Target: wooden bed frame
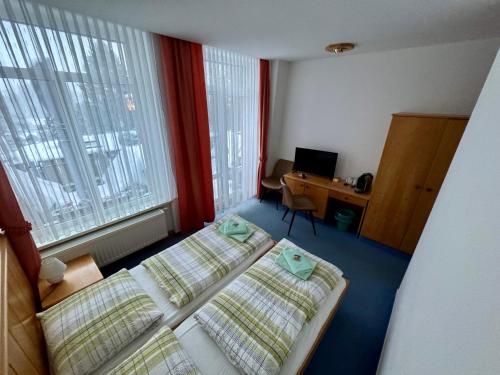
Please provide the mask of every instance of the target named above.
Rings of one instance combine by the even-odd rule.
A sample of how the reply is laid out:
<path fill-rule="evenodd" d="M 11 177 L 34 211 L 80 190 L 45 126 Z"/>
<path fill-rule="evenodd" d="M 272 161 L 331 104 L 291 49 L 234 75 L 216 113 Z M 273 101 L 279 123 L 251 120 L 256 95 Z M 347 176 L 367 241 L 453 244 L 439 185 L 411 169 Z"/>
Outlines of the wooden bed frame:
<path fill-rule="evenodd" d="M 29 282 L 14 253 L 10 246 L 8 239 L 0 231 L 0 280 L 1 284 L 0 297 L 0 337 L 1 343 L 0 356 L 0 374 L 21 374 L 46 375 L 50 373 L 47 359 L 45 342 L 40 324 L 36 316 L 35 297 Z M 346 285 L 339 299 L 323 325 L 318 336 L 310 349 L 306 358 L 299 369 L 298 374 L 302 374 L 306 369 L 323 337 L 331 323 L 344 297 L 349 285 L 349 280 L 344 278 L 346 281 Z"/>
<path fill-rule="evenodd" d="M 296 374 L 299 375 L 303 374 L 308 366 L 314 355 L 326 332 L 331 324 L 334 317 L 336 313 L 342 304 L 342 302 L 348 289 L 350 282 L 348 278 L 343 277 L 346 282 L 346 285 L 334 307 L 330 312 L 328 318 L 324 323 L 321 328 L 319 333 L 310 349 L 306 358 L 299 369 Z"/>
<path fill-rule="evenodd" d="M 36 317 L 35 297 L 31 286 L 12 249 L 6 237 L 0 231 L 0 279 L 1 283 L 0 302 L 1 365 L 0 374 L 23 374 L 44 375 L 49 373 L 44 340 L 40 324 Z"/>

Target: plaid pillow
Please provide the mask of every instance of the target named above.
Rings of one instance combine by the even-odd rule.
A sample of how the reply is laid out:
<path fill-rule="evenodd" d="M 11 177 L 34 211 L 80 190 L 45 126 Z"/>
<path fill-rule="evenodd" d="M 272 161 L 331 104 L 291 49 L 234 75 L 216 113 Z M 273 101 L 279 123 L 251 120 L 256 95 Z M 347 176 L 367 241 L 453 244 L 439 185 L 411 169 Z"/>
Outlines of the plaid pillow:
<path fill-rule="evenodd" d="M 102 365 L 146 330 L 163 315 L 152 300 L 137 283 L 127 270 L 123 269 L 105 280 L 88 287 L 47 310 L 36 315 L 40 318 L 46 341 L 50 362 L 54 374 L 76 374 L 83 375 L 91 373 Z"/>
<path fill-rule="evenodd" d="M 176 337 L 169 327 L 164 326 L 148 342 L 114 369 L 107 375 L 137 375 L 141 374 L 156 375 L 196 375 L 200 374 L 191 360 L 183 350 Z"/>
<path fill-rule="evenodd" d="M 273 375 L 278 373 L 285 362 L 303 327 L 315 314 L 327 295 L 341 280 L 342 271 L 333 265 L 303 250 L 305 255 L 318 263 L 308 280 L 303 280 L 285 270 L 276 264 L 276 259 L 283 249 L 297 246 L 284 238 L 270 251 L 227 286 L 194 314 L 194 318 L 216 343 L 232 364 L 239 368 L 244 374 L 261 375 Z"/>

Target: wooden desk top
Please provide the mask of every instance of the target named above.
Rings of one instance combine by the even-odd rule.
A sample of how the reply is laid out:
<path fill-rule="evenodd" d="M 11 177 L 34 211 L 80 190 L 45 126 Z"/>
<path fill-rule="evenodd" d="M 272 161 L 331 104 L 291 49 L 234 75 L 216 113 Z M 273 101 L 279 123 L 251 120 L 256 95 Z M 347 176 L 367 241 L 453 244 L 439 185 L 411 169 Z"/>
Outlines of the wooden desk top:
<path fill-rule="evenodd" d="M 42 309 L 45 310 L 73 294 L 103 279 L 103 277 L 99 269 L 90 254 L 87 254 L 67 262 L 67 268 L 64 274 L 64 279 L 59 283 L 51 285 L 45 280 L 40 280 L 38 285 L 41 299 Z"/>
<path fill-rule="evenodd" d="M 328 178 L 314 175 L 310 174 L 306 174 L 307 178 L 301 178 L 298 173 L 286 173 L 285 177 L 299 181 L 316 186 L 336 191 L 348 195 L 363 199 L 369 201 L 371 194 L 369 193 L 356 193 L 351 186 L 347 186 L 342 182 L 332 182 L 332 180 Z"/>

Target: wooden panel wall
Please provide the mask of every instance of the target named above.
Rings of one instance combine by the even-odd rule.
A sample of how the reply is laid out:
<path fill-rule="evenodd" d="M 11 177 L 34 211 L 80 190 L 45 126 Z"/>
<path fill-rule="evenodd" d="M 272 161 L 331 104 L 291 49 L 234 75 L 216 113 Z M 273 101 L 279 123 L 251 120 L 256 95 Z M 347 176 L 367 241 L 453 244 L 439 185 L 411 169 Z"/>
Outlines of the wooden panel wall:
<path fill-rule="evenodd" d="M 49 374 L 45 352 L 45 345 L 40 325 L 35 315 L 36 311 L 34 294 L 28 281 L 22 269 L 5 236 L 0 233 L 0 268 L 1 290 L 1 344 L 2 374 Z"/>

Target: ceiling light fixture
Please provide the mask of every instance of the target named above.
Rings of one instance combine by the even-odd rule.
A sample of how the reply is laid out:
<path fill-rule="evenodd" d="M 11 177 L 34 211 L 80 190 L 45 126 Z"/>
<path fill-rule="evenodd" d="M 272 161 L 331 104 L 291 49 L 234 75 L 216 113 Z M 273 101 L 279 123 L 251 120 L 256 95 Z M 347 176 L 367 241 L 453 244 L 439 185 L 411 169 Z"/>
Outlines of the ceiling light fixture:
<path fill-rule="evenodd" d="M 355 44 L 351 43 L 334 43 L 336 44 L 331 44 L 326 47 L 325 49 L 326 51 L 334 54 L 339 55 L 347 51 L 348 51 L 352 50 L 355 46 Z"/>

